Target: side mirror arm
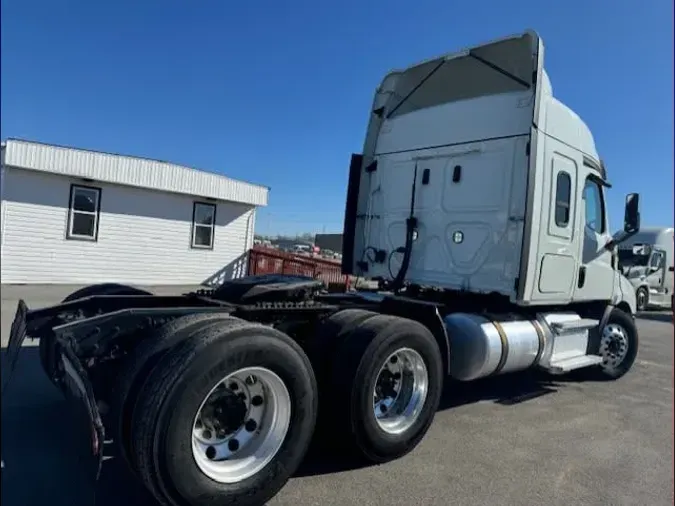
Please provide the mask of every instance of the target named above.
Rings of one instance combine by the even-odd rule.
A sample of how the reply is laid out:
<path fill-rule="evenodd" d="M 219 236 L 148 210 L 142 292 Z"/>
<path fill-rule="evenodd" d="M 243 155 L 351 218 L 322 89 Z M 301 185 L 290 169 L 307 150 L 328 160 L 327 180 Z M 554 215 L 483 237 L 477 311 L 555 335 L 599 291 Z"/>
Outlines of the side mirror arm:
<path fill-rule="evenodd" d="M 607 242 L 604 247 L 606 250 L 611 251 L 619 244 L 625 241 L 636 234 L 639 231 L 637 230 L 630 232 L 624 232 L 621 236 L 612 239 Z"/>

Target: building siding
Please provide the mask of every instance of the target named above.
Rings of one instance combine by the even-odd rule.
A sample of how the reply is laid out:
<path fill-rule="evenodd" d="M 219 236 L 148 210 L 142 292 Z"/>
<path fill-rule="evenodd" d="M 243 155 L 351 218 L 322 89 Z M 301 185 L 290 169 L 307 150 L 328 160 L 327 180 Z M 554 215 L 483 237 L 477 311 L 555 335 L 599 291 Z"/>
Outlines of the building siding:
<path fill-rule="evenodd" d="M 267 205 L 269 188 L 230 178 L 225 176 L 167 162 L 148 159 L 52 145 L 14 139 L 8 139 L 5 147 L 4 162 L 8 166 L 18 167 L 73 177 L 85 178 L 114 184 L 160 190 L 192 196 L 197 195 L 222 200 L 260 206 Z"/>
<path fill-rule="evenodd" d="M 213 250 L 192 249 L 190 245 L 194 197 L 102 183 L 86 183 L 67 177 L 5 166 L 2 208 L 2 255 L 1 264 L 3 284 L 87 284 L 99 282 L 163 285 L 196 285 L 244 275 L 246 268 L 246 254 L 252 245 L 255 221 L 255 206 L 221 201 L 217 203 Z M 66 240 L 70 187 L 73 183 L 101 187 L 101 207 L 97 242 Z"/>

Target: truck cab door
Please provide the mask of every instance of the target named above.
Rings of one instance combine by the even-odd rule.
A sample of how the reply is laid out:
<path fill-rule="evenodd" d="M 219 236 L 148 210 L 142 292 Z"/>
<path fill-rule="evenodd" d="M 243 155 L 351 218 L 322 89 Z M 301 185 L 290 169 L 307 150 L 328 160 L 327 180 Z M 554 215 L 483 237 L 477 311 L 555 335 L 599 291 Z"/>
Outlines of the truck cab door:
<path fill-rule="evenodd" d="M 675 267 L 673 261 L 672 248 L 666 254 L 664 265 L 665 276 L 664 291 L 670 296 L 671 304 L 671 308 L 673 305 L 673 300 L 674 302 L 673 294 L 675 290 Z"/>
<path fill-rule="evenodd" d="M 672 288 L 669 289 L 667 277 L 673 275 L 667 270 L 666 252 L 660 249 L 654 249 L 651 254 L 647 268 L 646 277 L 645 281 L 649 290 L 649 298 L 654 303 L 663 306 L 668 305 L 672 295 Z"/>
<path fill-rule="evenodd" d="M 649 261 L 646 281 L 650 289 L 654 289 L 661 292 L 665 282 L 665 274 L 664 270 L 665 266 L 665 254 L 662 250 L 654 249 Z"/>
<path fill-rule="evenodd" d="M 574 301 L 611 300 L 613 295 L 615 271 L 612 260 L 612 252 L 605 247 L 611 239 L 608 228 L 603 188 L 602 184 L 589 173 L 585 179 L 578 208 L 580 212 L 580 227 L 582 231 L 580 259 L 575 285 L 574 296 Z"/>

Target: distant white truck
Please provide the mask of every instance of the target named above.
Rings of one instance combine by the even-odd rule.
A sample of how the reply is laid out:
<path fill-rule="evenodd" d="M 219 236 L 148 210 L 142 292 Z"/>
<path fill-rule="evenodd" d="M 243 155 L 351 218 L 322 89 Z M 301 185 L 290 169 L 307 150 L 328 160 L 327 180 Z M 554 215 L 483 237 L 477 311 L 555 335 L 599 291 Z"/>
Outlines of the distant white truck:
<path fill-rule="evenodd" d="M 618 250 L 619 264 L 623 273 L 629 280 L 636 291 L 636 305 L 638 311 L 654 308 L 673 308 L 673 295 L 675 288 L 674 284 L 675 250 L 674 236 L 675 228 L 671 227 L 647 227 L 641 229 L 638 233 L 620 245 Z"/>

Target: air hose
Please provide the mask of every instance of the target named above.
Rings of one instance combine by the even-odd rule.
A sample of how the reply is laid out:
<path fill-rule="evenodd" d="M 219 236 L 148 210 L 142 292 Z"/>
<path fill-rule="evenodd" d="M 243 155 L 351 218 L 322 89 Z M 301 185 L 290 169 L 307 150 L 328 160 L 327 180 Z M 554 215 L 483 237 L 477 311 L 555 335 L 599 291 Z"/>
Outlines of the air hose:
<path fill-rule="evenodd" d="M 410 214 L 406 221 L 406 230 L 405 245 L 391 252 L 393 253 L 403 251 L 403 258 L 401 266 L 397 274 L 392 283 L 391 288 L 395 292 L 402 288 L 409 267 L 413 242 L 418 222 L 414 214 L 416 190 L 417 170 L 417 163 L 415 163 L 410 206 Z"/>

